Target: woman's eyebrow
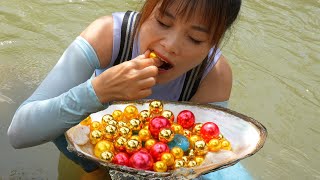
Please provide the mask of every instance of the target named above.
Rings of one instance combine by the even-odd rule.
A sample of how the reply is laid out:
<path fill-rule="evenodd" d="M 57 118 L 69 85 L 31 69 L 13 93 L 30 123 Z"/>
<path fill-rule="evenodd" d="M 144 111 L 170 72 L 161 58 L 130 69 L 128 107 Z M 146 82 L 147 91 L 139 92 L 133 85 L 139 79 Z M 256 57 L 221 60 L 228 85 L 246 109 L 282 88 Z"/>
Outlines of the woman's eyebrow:
<path fill-rule="evenodd" d="M 172 19 L 176 19 L 174 15 L 167 11 L 166 12 L 165 10 L 164 15 L 167 16 Z"/>
<path fill-rule="evenodd" d="M 195 25 L 191 26 L 192 28 L 192 29 L 206 33 L 208 33 L 209 32 L 208 28 L 202 26 Z M 167 11 L 166 12 L 165 10 L 164 15 L 172 19 L 176 19 L 176 17 L 174 15 Z"/>
<path fill-rule="evenodd" d="M 202 26 L 192 25 L 192 27 L 191 25 L 192 29 L 203 32 L 207 33 L 210 31 L 208 29 Z"/>

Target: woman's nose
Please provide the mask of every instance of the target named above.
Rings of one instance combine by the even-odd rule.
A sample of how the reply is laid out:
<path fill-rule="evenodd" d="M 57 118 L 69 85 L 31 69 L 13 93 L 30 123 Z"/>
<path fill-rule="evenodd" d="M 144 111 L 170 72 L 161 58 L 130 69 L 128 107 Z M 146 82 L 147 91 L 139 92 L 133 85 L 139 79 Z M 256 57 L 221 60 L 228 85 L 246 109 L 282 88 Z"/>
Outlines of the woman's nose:
<path fill-rule="evenodd" d="M 160 43 L 168 53 L 176 55 L 179 54 L 180 48 L 182 47 L 180 47 L 182 43 L 182 41 L 179 36 L 179 34 L 175 33 L 170 33 L 166 34 L 164 38 L 160 41 Z"/>

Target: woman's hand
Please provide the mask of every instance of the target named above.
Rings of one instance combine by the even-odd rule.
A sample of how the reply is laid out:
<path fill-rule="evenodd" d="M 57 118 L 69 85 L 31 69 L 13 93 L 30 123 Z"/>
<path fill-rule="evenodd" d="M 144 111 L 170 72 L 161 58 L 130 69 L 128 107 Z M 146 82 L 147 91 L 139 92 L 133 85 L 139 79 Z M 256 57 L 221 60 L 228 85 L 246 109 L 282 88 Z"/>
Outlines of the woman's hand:
<path fill-rule="evenodd" d="M 160 60 L 156 58 L 148 58 L 151 51 L 147 51 L 147 52 L 129 61 L 127 61 L 116 66 L 112 67 L 93 79 L 92 84 L 96 94 L 102 104 L 103 103 L 119 100 L 134 100 L 144 98 L 152 94 L 151 88 L 156 84 L 156 77 L 158 74 L 158 68 L 161 64 Z"/>

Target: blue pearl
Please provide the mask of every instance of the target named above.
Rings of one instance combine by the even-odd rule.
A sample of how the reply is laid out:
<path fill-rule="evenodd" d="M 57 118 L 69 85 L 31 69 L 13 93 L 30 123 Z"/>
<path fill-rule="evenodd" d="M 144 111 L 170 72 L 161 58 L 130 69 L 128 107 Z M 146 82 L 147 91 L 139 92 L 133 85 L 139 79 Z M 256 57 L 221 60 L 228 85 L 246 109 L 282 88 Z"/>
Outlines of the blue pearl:
<path fill-rule="evenodd" d="M 170 150 L 174 147 L 180 147 L 183 151 L 187 151 L 189 148 L 190 144 L 188 139 L 184 136 L 179 134 L 175 134 L 174 139 L 168 143 L 168 145 L 170 149 Z"/>

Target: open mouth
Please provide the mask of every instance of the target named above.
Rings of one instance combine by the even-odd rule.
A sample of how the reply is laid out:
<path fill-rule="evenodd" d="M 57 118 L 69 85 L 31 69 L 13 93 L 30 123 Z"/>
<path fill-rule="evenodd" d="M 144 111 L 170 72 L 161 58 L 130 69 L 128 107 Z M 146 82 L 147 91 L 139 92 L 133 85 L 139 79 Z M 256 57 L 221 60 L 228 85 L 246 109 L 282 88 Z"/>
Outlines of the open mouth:
<path fill-rule="evenodd" d="M 172 68 L 174 66 L 168 62 L 164 60 L 158 56 L 153 52 L 151 52 L 150 57 L 156 57 L 160 60 L 162 61 L 162 65 L 157 68 L 164 70 L 168 70 Z"/>
<path fill-rule="evenodd" d="M 173 65 L 165 61 L 160 58 L 159 59 L 164 63 L 159 67 L 157 68 L 161 69 L 168 70 L 172 68 L 173 66 Z"/>

